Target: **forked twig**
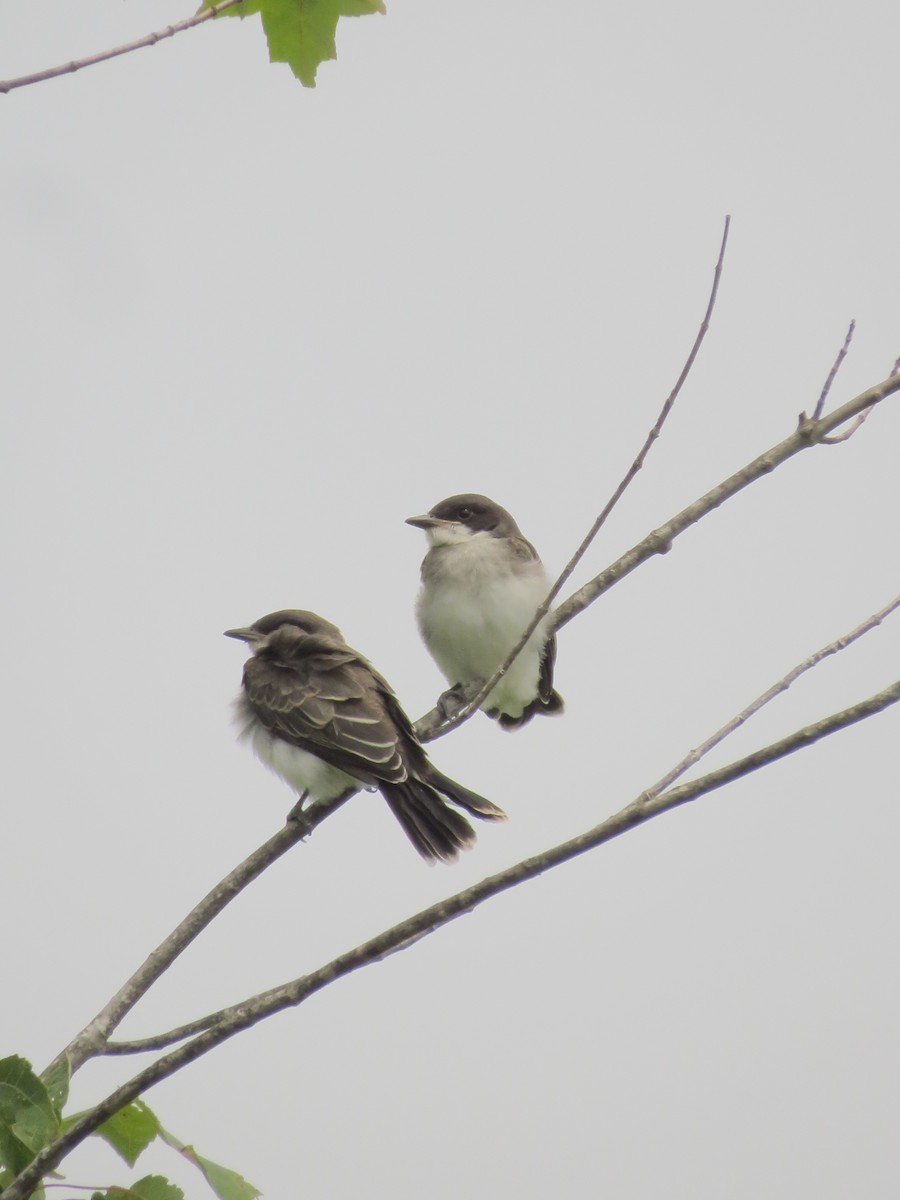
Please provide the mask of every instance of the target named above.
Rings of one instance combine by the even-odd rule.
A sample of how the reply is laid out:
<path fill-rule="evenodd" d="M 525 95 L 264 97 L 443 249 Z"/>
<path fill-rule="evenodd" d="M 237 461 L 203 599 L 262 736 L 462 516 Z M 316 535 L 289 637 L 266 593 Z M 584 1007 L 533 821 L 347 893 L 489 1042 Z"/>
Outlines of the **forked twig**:
<path fill-rule="evenodd" d="M 269 866 L 305 837 L 355 793 L 349 792 L 331 801 L 315 803 L 286 824 L 234 869 L 207 894 L 151 954 L 99 1012 L 56 1057 L 44 1073 L 48 1073 L 64 1058 L 68 1058 L 70 1071 L 74 1073 L 85 1061 L 105 1052 L 109 1035 L 162 974 L 228 904 Z"/>
<path fill-rule="evenodd" d="M 675 539 L 709 513 L 788 460 L 807 449 L 825 443 L 833 431 L 900 390 L 900 375 L 894 375 L 869 388 L 819 420 L 804 419 L 791 435 L 765 452 L 692 503 L 670 520 L 653 531 L 599 574 L 566 599 L 552 614 L 553 629 L 561 628 L 643 562 L 656 555 L 667 553 Z"/>

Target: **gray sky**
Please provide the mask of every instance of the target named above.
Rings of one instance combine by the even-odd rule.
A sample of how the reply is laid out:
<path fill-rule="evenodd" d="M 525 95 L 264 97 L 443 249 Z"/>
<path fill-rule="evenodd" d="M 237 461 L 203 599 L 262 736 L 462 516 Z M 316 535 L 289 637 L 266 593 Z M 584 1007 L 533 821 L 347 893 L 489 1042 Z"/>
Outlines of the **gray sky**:
<path fill-rule="evenodd" d="M 315 92 L 269 64 L 258 20 L 222 22 L 72 77 L 0 97 L 4 413 L 2 445 L 4 683 L 4 963 L 1 1050 L 45 1064 L 213 883 L 279 826 L 293 798 L 235 741 L 229 713 L 244 654 L 220 632 L 287 605 L 321 611 L 388 676 L 413 716 L 430 708 L 443 683 L 418 639 L 411 614 L 425 539 L 402 522 L 453 491 L 483 490 L 511 509 L 552 570 L 563 564 L 630 462 L 681 366 L 704 310 L 725 212 L 733 214 L 732 240 L 712 331 L 662 441 L 577 577 L 581 582 L 685 504 L 795 428 L 798 411 L 811 408 L 853 316 L 859 333 L 832 395 L 836 404 L 887 375 L 900 349 L 896 5 L 819 3 L 599 5 L 391 0 L 388 15 L 340 24 L 338 63 L 323 65 Z M 424 942 L 244 1035 L 147 1096 L 176 1134 L 243 1173 L 270 1197 L 575 1196 L 711 1198 L 894 1196 L 896 1187 L 898 936 L 896 715 L 890 712 L 508 894 Z M 482 717 L 432 747 L 436 763 L 510 812 L 454 869 L 425 867 L 378 797 L 360 796 L 237 900 L 125 1022 L 123 1036 L 149 1035 L 314 968 L 394 921 L 616 811 L 794 663 L 857 623 L 897 593 L 897 397 L 846 446 L 807 453 L 721 509 L 561 633 L 557 680 L 569 712 L 508 737 Z M 146 0 L 7 0 L 0 8 L 0 74 L 9 77 L 116 44 L 186 16 L 190 6 Z M 896 677 L 900 630 L 888 624 L 770 708 L 714 759 L 723 762 L 878 690 Z M 67 1160 L 68 1179 L 100 1185 L 128 1177 L 109 1152 L 93 1145 Z M 76 1107 L 106 1093 L 131 1063 L 91 1064 L 76 1079 Z M 145 1163 L 207 1196 L 197 1176 L 155 1151 Z"/>

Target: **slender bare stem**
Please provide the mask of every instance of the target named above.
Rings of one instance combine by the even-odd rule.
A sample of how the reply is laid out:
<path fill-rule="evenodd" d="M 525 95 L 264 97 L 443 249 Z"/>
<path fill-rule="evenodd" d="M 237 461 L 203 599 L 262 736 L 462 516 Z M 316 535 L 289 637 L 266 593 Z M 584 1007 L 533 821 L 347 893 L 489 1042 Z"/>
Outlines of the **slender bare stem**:
<path fill-rule="evenodd" d="M 114 1113 L 164 1079 L 242 1031 L 278 1012 L 297 1005 L 338 979 L 410 945 L 487 900 L 619 836 L 672 809 L 685 804 L 883 710 L 900 701 L 900 680 L 887 688 L 849 708 L 804 727 L 782 739 L 700 778 L 652 797 L 640 796 L 619 812 L 582 835 L 528 859 L 420 912 L 313 972 L 230 1008 L 220 1023 L 157 1060 L 107 1096 L 45 1148 L 3 1193 L 3 1200 L 25 1200 L 43 1176 Z"/>
<path fill-rule="evenodd" d="M 842 651 L 864 635 L 880 625 L 885 619 L 900 607 L 900 595 L 851 631 L 816 651 L 789 671 L 784 677 L 765 691 L 722 727 L 687 755 L 672 769 L 644 793 L 645 800 L 649 800 L 667 789 L 682 775 L 777 696 L 787 691 L 797 679 L 827 658 Z"/>
<path fill-rule="evenodd" d="M 827 445 L 836 445 L 849 440 L 865 422 L 874 410 L 873 408 L 868 408 L 859 414 L 849 428 L 839 435 L 829 435 L 825 436 L 821 439 L 821 443 Z"/>
<path fill-rule="evenodd" d="M 142 48 L 148 47 L 184 31 L 194 28 L 242 2 L 242 0 L 221 0 L 221 2 L 191 17 L 129 43 L 51 68 L 0 82 L 0 93 L 7 93 L 16 89 L 64 75 L 73 73 L 85 67 L 97 64 Z"/>
<path fill-rule="evenodd" d="M 730 216 L 726 216 L 721 244 L 715 268 L 713 281 L 705 313 L 689 354 L 674 386 L 665 401 L 657 419 L 638 454 L 603 509 L 526 627 L 518 641 L 487 681 L 469 686 L 466 690 L 464 700 L 456 712 L 449 716 L 443 715 L 437 710 L 422 719 L 424 723 L 437 714 L 440 723 L 428 735 L 434 737 L 447 733 L 465 721 L 476 711 L 509 669 L 549 610 L 551 605 L 579 563 L 625 491 L 640 471 L 654 442 L 658 439 L 663 426 L 690 372 L 709 327 L 711 317 L 716 302 L 730 227 Z M 420 731 L 421 721 L 417 726 L 417 732 L 425 740 Z"/>
<path fill-rule="evenodd" d="M 851 320 L 844 342 L 830 370 L 814 410 L 813 419 L 819 419 L 822 415 L 826 401 L 837 373 L 847 353 L 855 331 L 855 320 Z"/>
<path fill-rule="evenodd" d="M 160 1034 L 134 1040 L 108 1041 L 99 1053 L 105 1056 L 121 1056 L 142 1053 L 162 1049 L 193 1036 L 217 1025 L 227 1015 L 227 1010 L 223 1009 Z"/>

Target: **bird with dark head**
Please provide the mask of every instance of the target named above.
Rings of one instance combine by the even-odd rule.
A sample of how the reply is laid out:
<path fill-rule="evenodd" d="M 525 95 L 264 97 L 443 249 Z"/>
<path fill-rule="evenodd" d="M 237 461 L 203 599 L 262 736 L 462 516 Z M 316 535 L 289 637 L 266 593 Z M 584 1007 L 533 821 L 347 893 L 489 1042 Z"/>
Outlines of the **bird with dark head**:
<path fill-rule="evenodd" d="M 430 547 L 421 565 L 422 585 L 416 607 L 419 629 L 430 653 L 452 687 L 446 698 L 457 699 L 461 689 L 474 680 L 487 680 L 513 649 L 550 591 L 550 583 L 536 549 L 524 538 L 511 514 L 486 496 L 472 493 L 453 496 L 438 503 L 426 514 L 406 519 L 408 524 L 425 530 Z M 537 714 L 552 715 L 563 711 L 563 701 L 552 685 L 557 643 L 545 617 L 481 707 L 507 730 L 519 728 Z"/>
<path fill-rule="evenodd" d="M 237 710 L 241 733 L 261 760 L 303 796 L 327 802 L 355 789 L 379 790 L 418 852 L 426 859 L 449 862 L 476 841 L 473 828 L 451 803 L 484 820 L 505 820 L 504 811 L 441 773 L 430 761 L 390 686 L 363 657 L 345 643 L 338 628 L 312 612 L 284 609 L 261 618 L 249 627 L 226 631 L 226 635 L 246 642 L 254 652 L 245 665 Z"/>

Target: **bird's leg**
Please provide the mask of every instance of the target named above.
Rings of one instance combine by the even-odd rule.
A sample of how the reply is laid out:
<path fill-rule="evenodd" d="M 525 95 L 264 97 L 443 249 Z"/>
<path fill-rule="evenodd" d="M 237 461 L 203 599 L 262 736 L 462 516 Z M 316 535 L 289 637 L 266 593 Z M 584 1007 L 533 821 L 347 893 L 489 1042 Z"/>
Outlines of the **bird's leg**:
<path fill-rule="evenodd" d="M 303 806 L 309 795 L 309 791 L 304 791 L 299 797 L 295 804 L 287 815 L 286 822 L 292 822 L 301 826 L 306 826 L 306 831 L 304 837 L 313 831 L 308 826 L 306 815 L 303 810 Z"/>

